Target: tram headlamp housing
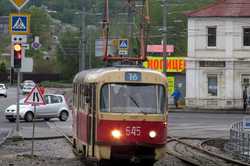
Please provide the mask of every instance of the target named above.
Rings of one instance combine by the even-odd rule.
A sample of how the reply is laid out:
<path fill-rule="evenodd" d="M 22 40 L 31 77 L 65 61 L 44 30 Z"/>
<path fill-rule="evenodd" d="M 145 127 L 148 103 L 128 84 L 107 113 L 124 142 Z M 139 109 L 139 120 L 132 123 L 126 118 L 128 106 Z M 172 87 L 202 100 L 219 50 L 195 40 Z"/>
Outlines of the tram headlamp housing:
<path fill-rule="evenodd" d="M 149 137 L 151 138 L 155 138 L 157 135 L 156 131 L 153 131 L 153 130 L 149 132 Z"/>
<path fill-rule="evenodd" d="M 120 130 L 114 129 L 116 130 L 112 130 L 111 134 L 113 138 L 118 139 L 120 139 L 122 135 Z"/>

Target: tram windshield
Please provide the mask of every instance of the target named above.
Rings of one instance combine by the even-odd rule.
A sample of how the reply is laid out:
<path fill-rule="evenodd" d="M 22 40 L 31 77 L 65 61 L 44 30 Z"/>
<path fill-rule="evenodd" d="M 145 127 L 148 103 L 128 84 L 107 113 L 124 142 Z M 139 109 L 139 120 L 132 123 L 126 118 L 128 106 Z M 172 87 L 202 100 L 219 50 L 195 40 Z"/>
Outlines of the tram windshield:
<path fill-rule="evenodd" d="M 164 86 L 160 85 L 150 84 L 115 84 L 111 83 L 113 84 L 107 84 L 102 87 L 101 92 L 101 112 L 125 113 L 134 113 L 155 114 L 160 114 L 164 112 L 165 110 L 165 93 Z"/>

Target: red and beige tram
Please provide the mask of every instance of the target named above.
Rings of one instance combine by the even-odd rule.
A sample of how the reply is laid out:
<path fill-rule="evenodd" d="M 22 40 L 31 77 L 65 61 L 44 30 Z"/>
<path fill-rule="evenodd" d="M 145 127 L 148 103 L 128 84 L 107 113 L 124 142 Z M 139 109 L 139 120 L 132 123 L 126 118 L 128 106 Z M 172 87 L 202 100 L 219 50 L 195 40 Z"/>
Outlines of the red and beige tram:
<path fill-rule="evenodd" d="M 149 159 L 158 160 L 164 155 L 167 135 L 167 80 L 165 76 L 158 72 L 147 69 L 134 67 L 107 67 L 109 68 L 95 69 L 83 71 L 77 74 L 74 79 L 73 84 L 73 136 L 74 148 L 85 157 L 94 158 L 98 160 L 115 158 L 130 159 Z"/>

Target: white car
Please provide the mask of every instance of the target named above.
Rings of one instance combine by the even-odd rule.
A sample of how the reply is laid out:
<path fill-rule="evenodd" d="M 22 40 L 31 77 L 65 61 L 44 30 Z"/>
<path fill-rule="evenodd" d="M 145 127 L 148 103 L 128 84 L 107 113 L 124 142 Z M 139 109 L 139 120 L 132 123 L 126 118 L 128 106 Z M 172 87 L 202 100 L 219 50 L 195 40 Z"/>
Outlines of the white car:
<path fill-rule="evenodd" d="M 46 105 L 42 105 L 36 106 L 36 119 L 40 119 L 42 118 L 47 121 L 48 121 L 52 118 L 58 118 L 62 121 L 66 121 L 68 119 L 69 115 L 69 108 L 63 95 L 51 94 L 45 94 L 44 97 Z M 25 99 L 21 99 L 20 102 L 20 119 L 24 119 L 25 121 L 30 122 L 33 120 L 34 116 L 34 106 L 33 106 L 29 104 L 24 104 Z M 11 122 L 15 122 L 17 114 L 16 111 L 16 105 L 10 105 L 5 111 L 5 118 Z"/>
<path fill-rule="evenodd" d="M 35 86 L 36 84 L 31 82 L 29 83 L 24 83 L 22 87 L 22 93 L 25 94 L 30 93 Z"/>
<path fill-rule="evenodd" d="M 7 89 L 5 85 L 6 84 L 0 84 L 0 95 L 5 97 L 6 99 L 7 95 Z"/>

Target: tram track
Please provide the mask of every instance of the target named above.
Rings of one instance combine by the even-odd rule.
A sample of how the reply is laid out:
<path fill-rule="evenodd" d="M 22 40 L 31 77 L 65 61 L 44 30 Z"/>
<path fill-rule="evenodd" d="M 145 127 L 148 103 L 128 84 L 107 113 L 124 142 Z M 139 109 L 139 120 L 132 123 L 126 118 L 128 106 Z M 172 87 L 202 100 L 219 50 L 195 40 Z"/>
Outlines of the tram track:
<path fill-rule="evenodd" d="M 250 166 L 250 164 L 242 162 L 242 161 L 232 159 L 228 157 L 221 155 L 215 153 L 202 148 L 202 143 L 207 140 L 196 140 L 196 142 L 191 144 L 187 142 L 187 138 L 184 139 L 180 138 L 169 137 L 168 139 L 167 148 L 167 154 L 174 156 L 183 161 L 189 164 L 196 166 Z M 191 139 L 189 139 L 193 142 L 195 141 Z"/>

